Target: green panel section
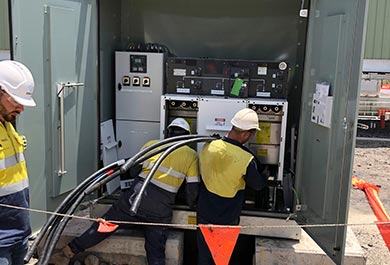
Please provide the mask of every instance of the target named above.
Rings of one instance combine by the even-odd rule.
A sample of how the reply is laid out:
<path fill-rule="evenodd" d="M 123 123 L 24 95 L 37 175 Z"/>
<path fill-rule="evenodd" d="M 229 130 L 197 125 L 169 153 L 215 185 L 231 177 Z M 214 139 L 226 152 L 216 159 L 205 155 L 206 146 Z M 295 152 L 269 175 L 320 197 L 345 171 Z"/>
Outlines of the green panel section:
<path fill-rule="evenodd" d="M 367 24 L 366 31 L 365 54 L 365 59 L 390 59 L 390 1 L 386 0 L 370 0 L 369 3 Z"/>
<path fill-rule="evenodd" d="M 8 0 L 0 0 L 0 50 L 9 50 L 9 25 L 8 6 Z"/>
<path fill-rule="evenodd" d="M 62 118 L 61 117 L 58 91 L 52 91 L 58 93 L 52 93 L 52 118 L 56 132 L 53 136 L 53 145 L 54 153 L 60 156 L 53 156 L 53 165 L 58 164 L 58 161 L 64 159 L 64 167 L 55 168 L 53 176 L 53 185 L 52 196 L 56 196 L 72 189 L 77 185 L 77 175 L 74 167 L 77 163 L 75 154 L 78 147 L 72 143 L 77 137 L 77 103 L 81 94 L 77 92 L 84 87 L 67 87 L 63 89 L 64 112 Z M 53 6 L 45 6 L 45 33 L 44 38 L 47 40 L 49 49 L 47 54 L 50 59 L 50 77 L 54 81 L 51 85 L 52 88 L 56 88 L 56 83 L 61 82 L 65 83 L 78 81 L 77 72 L 75 68 L 76 57 L 77 35 L 80 11 L 78 6 L 70 8 L 66 8 Z M 64 136 L 64 147 L 62 148 L 60 143 L 61 125 L 61 120 L 63 118 Z M 66 27 L 62 24 L 67 20 Z M 61 171 L 65 171 L 62 176 Z"/>

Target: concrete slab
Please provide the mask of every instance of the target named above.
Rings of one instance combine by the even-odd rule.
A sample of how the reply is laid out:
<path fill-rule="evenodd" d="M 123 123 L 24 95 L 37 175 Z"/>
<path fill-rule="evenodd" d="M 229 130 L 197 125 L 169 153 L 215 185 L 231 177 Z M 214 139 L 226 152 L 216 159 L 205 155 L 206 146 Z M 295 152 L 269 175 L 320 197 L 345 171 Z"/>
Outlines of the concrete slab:
<path fill-rule="evenodd" d="M 133 229 L 128 229 L 124 230 L 120 229 L 117 232 L 97 245 L 89 249 L 84 253 L 80 253 L 78 259 L 82 260 L 89 254 L 93 254 L 99 257 L 100 259 L 109 264 L 129 264 L 146 265 L 146 254 L 144 248 L 144 238 L 141 230 Z M 184 233 L 180 231 L 170 231 L 166 245 L 166 265 L 179 265 L 183 264 Z M 56 246 L 57 251 L 62 248 L 74 238 L 82 233 L 91 225 L 91 221 L 76 219 L 72 219 L 68 224 Z"/>
<path fill-rule="evenodd" d="M 300 241 L 280 239 L 276 239 L 257 237 L 256 240 L 254 263 L 252 264 L 261 264 L 284 265 L 295 264 L 306 265 L 310 265 L 314 264 L 319 265 L 333 265 L 334 263 L 316 243 L 303 229 L 302 232 Z M 358 242 L 351 228 L 347 228 L 347 238 L 344 262 L 345 265 L 362 265 L 366 264 L 366 260 L 364 256 L 363 251 Z"/>
<path fill-rule="evenodd" d="M 240 218 L 240 225 L 247 228 L 242 229 L 240 233 L 242 234 L 279 238 L 292 239 L 299 240 L 301 235 L 301 230 L 295 220 L 289 220 L 277 218 L 248 216 L 242 215 Z M 181 225 L 176 228 L 189 229 L 195 230 L 195 227 L 183 227 L 182 225 L 196 225 L 196 212 L 192 211 L 174 209 L 173 212 L 172 224 L 177 224 Z M 90 217 L 97 218 L 103 215 L 109 209 L 110 205 L 108 204 L 95 203 L 91 205 L 90 210 Z M 280 229 L 276 226 L 290 226 L 290 228 L 286 229 Z M 274 228 L 268 226 L 275 226 Z M 253 226 L 254 223 L 257 226 Z"/>
<path fill-rule="evenodd" d="M 255 242 L 255 253 L 253 257 L 253 264 L 261 264 L 284 265 L 294 264 L 307 265 L 317 264 L 322 265 L 330 265 L 334 264 L 333 262 L 308 234 L 302 229 L 299 234 L 301 235 L 299 240 L 263 237 L 256 237 Z M 97 256 L 109 264 L 121 264 L 146 265 L 146 254 L 144 248 L 144 239 L 141 230 L 119 230 L 113 235 L 99 244 L 89 249 L 83 254 L 78 255 L 81 260 L 91 253 Z M 183 264 L 184 256 L 184 231 L 172 230 L 169 236 L 166 247 L 166 264 L 178 265 Z M 363 251 L 352 230 L 348 227 L 347 232 L 346 251 L 344 265 L 366 265 L 366 260 Z M 66 245 L 69 241 L 83 232 L 91 225 L 90 221 L 78 219 L 72 219 L 68 224 L 62 235 L 61 239 L 57 244 L 56 249 L 59 249 Z M 79 212 L 75 215 L 90 217 L 90 209 L 86 209 L 83 213 Z"/>

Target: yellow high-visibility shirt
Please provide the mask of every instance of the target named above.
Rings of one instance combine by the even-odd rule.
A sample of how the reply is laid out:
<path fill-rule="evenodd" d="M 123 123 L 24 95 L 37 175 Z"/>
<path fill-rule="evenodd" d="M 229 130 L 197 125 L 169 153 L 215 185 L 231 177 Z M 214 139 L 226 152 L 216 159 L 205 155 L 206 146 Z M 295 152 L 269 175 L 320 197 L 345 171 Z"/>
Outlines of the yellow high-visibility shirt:
<path fill-rule="evenodd" d="M 198 165 L 198 157 L 196 152 L 188 146 L 182 146 L 171 153 L 164 159 L 153 176 L 151 183 L 163 189 L 176 194 L 184 180 L 188 183 L 195 183 L 200 181 Z M 143 169 L 139 176 L 145 179 L 151 169 L 162 153 L 160 153 L 146 160 L 143 164 Z M 157 142 L 159 140 L 153 140 L 146 143 L 142 148 L 143 149 Z"/>
<path fill-rule="evenodd" d="M 239 190 L 244 190 L 246 185 L 244 178 L 248 165 L 253 158 L 253 156 L 249 153 L 240 148 L 240 147 L 219 139 L 205 144 L 200 154 L 201 175 L 204 183 L 208 191 L 220 196 L 228 198 L 233 198 Z"/>
<path fill-rule="evenodd" d="M 24 141 L 22 137 L 17 133 L 11 123 L 7 122 L 5 123 L 5 127 L 3 123 L 0 123 L 0 196 L 5 196 L 17 192 L 21 191 L 27 187 L 28 187 L 28 176 L 26 167 L 25 160 L 23 153 L 24 149 Z"/>

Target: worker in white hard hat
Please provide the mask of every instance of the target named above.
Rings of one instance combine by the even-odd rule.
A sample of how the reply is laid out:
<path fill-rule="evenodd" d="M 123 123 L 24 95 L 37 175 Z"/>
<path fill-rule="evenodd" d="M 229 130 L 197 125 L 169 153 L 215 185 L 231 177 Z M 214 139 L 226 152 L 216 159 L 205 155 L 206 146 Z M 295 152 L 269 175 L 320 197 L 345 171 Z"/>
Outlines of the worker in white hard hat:
<path fill-rule="evenodd" d="M 253 109 L 246 108 L 237 112 L 231 121 L 232 128 L 228 134 L 224 137 L 205 144 L 201 151 L 199 156 L 202 182 L 201 183 L 197 208 L 197 224 L 235 225 L 239 225 L 239 219 L 245 195 L 246 184 L 253 189 L 259 191 L 267 186 L 268 173 L 265 166 L 258 164 L 254 156 L 244 144 L 261 129 L 259 127 L 258 115 Z M 204 265 L 209 264 L 214 264 L 213 259 L 205 240 L 199 228 L 197 234 L 198 258 L 198 264 Z"/>
<path fill-rule="evenodd" d="M 25 138 L 19 135 L 16 131 L 13 125 L 17 116 L 24 110 L 24 106 L 36 106 L 32 96 L 34 88 L 34 81 L 30 70 L 24 65 L 18 62 L 9 60 L 0 61 L 0 204 L 9 205 L 25 208 L 29 208 L 29 190 L 28 175 L 25 160 L 23 153 L 25 148 Z M 0 264 L 24 264 L 23 259 L 27 252 L 28 245 L 28 241 L 31 231 L 28 211 L 0 206 Z"/>
<path fill-rule="evenodd" d="M 188 205 L 192 207 L 196 204 L 198 193 L 200 180 L 198 166 L 198 159 L 196 151 L 187 146 L 182 146 L 174 151 L 165 158 L 158 168 L 144 192 L 138 209 L 135 216 L 130 211 L 131 206 L 145 179 L 160 156 L 161 153 L 154 156 L 148 159 L 143 163 L 142 168 L 128 189 L 122 190 L 121 195 L 117 202 L 113 205 L 103 217 L 105 220 L 115 220 L 132 222 L 153 223 L 170 223 L 172 218 L 172 208 L 175 203 L 175 199 L 181 185 L 186 182 L 185 190 Z M 50 263 L 59 264 L 67 264 L 74 255 L 97 244 L 112 234 L 114 232 L 106 233 L 97 232 L 99 225 L 96 221 L 92 226 L 79 237 L 71 241 L 60 253 L 53 255 Z M 147 226 L 143 226 L 145 241 L 145 247 L 148 265 L 165 265 L 165 246 L 167 238 L 168 226 Z M 182 118 L 175 118 L 167 127 L 168 132 L 166 137 L 170 137 L 190 134 L 190 127 L 187 121 Z M 159 140 L 153 140 L 146 143 L 142 148 L 146 148 Z"/>

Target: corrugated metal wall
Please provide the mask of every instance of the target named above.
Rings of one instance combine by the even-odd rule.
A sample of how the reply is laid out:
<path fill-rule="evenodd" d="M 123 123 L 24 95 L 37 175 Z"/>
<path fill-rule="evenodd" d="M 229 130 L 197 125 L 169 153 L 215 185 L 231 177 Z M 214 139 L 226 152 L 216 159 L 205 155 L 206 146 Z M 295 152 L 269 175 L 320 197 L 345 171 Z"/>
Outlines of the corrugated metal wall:
<path fill-rule="evenodd" d="M 368 18 L 367 22 L 365 52 L 364 59 L 390 59 L 390 0 L 370 0 L 368 10 Z"/>
<path fill-rule="evenodd" d="M 9 30 L 8 19 L 8 0 L 0 0 L 0 46 L 0 50 L 8 50 L 9 48 Z"/>

